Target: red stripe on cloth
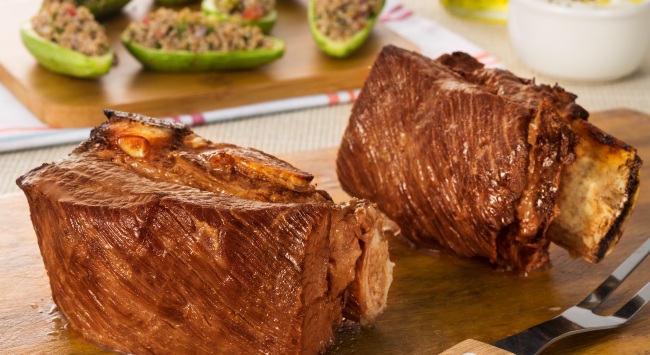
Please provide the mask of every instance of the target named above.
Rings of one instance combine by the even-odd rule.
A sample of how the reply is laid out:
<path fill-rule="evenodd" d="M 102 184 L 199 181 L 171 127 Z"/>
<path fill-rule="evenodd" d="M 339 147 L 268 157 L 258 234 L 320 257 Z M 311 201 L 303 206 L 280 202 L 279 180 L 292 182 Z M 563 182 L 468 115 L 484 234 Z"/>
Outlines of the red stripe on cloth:
<path fill-rule="evenodd" d="M 350 101 L 355 101 L 357 97 L 356 96 L 356 92 L 354 90 L 350 90 L 349 93 L 350 97 Z"/>
<path fill-rule="evenodd" d="M 337 93 L 330 93 L 332 94 L 328 94 L 328 105 L 334 105 L 339 103 L 339 97 Z"/>
<path fill-rule="evenodd" d="M 409 10 L 405 10 L 405 11 L 400 13 L 394 14 L 388 14 L 388 15 L 381 18 L 380 17 L 380 22 L 383 23 L 387 22 L 404 20 L 413 16 L 413 12 Z"/>
<path fill-rule="evenodd" d="M 173 116 L 169 117 L 169 118 L 175 122 L 182 123 L 180 116 Z"/>
<path fill-rule="evenodd" d="M 400 4 L 399 4 L 395 6 L 387 13 L 394 13 L 401 10 L 404 7 Z"/>
<path fill-rule="evenodd" d="M 390 9 L 391 10 L 386 11 L 379 19 L 380 22 L 384 22 L 389 21 L 392 19 L 392 14 L 393 14 L 400 11 L 404 7 L 401 7 L 403 6 L 398 4 Z"/>
<path fill-rule="evenodd" d="M 382 16 L 381 16 L 379 20 L 381 23 L 393 21 L 397 21 L 405 19 L 410 17 L 413 15 L 412 11 L 398 4 L 389 10 Z"/>
<path fill-rule="evenodd" d="M 204 115 L 202 114 L 204 113 L 194 113 L 196 114 L 191 114 L 191 117 L 193 125 L 201 125 L 205 124 L 206 120 Z"/>
<path fill-rule="evenodd" d="M 402 20 L 411 17 L 413 14 L 413 12 L 409 10 L 405 12 L 401 14 L 400 14 L 392 19 L 393 20 Z"/>
<path fill-rule="evenodd" d="M 485 58 L 489 56 L 489 53 L 485 52 L 483 52 L 473 57 L 477 60 L 480 61 Z"/>

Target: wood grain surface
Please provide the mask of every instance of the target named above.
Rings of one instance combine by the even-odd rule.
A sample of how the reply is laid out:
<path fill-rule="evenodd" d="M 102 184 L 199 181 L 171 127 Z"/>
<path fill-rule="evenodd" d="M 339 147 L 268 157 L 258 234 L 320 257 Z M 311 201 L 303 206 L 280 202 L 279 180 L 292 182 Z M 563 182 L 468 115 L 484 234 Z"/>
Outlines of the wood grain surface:
<path fill-rule="evenodd" d="M 346 327 L 337 330 L 335 343 L 329 349 L 329 354 L 437 354 L 467 339 L 490 343 L 553 317 L 581 300 L 650 235 L 650 192 L 648 188 L 650 163 L 650 116 L 626 109 L 593 114 L 592 122 L 638 148 L 640 155 L 649 162 L 642 169 L 641 193 L 620 245 L 598 265 L 570 258 L 567 252 L 557 247 L 551 247 L 552 267 L 525 276 L 495 271 L 485 262 L 442 254 L 430 255 L 416 252 L 394 237 L 391 241 L 391 257 L 396 265 L 386 311 L 372 328 Z M 102 354 L 107 352 L 82 340 L 66 329 L 66 322 L 53 305 L 47 279 L 29 217 L 28 207 L 23 195 L 7 195 L 0 198 L 0 346 L 0 354 Z M 595 332 L 567 338 L 551 346 L 542 354 L 650 354 L 650 307 L 644 309 L 626 325 L 616 330 Z M 328 190 L 337 201 L 349 199 L 338 185 L 334 170 L 335 148 L 282 157 L 297 166 L 314 174 L 319 187 Z M 603 307 L 602 313 L 610 313 L 621 305 L 648 281 L 650 261 L 645 261 Z"/>
<path fill-rule="evenodd" d="M 468 339 L 441 353 L 438 355 L 467 355 L 471 354 L 484 355 L 513 355 L 513 353 L 491 345 L 471 339 Z"/>
<path fill-rule="evenodd" d="M 30 19 L 38 10 L 42 0 L 0 1 L 0 13 L 6 14 L 0 24 L 0 81 L 31 111 L 44 122 L 55 127 L 77 127 L 97 125 L 104 120 L 101 108 L 107 108 L 135 112 L 156 117 L 166 117 L 283 98 L 353 89 L 361 87 L 370 66 L 383 45 L 390 43 L 409 48 L 414 47 L 378 23 L 368 42 L 357 52 L 345 59 L 330 58 L 318 50 L 311 36 L 306 17 L 306 0 L 278 0 L 278 22 L 271 34 L 286 41 L 286 51 L 284 57 L 266 66 L 250 70 L 185 74 L 158 73 L 144 70 L 119 41 L 119 35 L 131 20 L 141 18 L 155 7 L 152 0 L 132 0 L 119 15 L 111 17 L 104 22 L 118 61 L 109 74 L 97 80 L 76 79 L 54 74 L 41 67 L 21 43 L 18 26 Z M 198 10 L 198 5 L 191 6 Z"/>

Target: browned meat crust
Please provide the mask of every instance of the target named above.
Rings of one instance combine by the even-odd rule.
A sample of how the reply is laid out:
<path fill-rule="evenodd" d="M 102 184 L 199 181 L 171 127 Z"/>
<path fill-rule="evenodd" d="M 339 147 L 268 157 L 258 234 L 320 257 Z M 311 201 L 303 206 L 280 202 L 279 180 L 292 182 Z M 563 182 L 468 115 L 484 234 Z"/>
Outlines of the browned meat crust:
<path fill-rule="evenodd" d="M 467 54 L 455 53 L 432 60 L 413 52 L 387 45 L 380 53 L 353 109 L 337 158 L 337 172 L 343 188 L 352 195 L 369 199 L 399 224 L 406 238 L 419 247 L 451 250 L 459 255 L 484 257 L 502 268 L 527 272 L 548 263 L 548 245 L 561 237 L 549 226 L 563 224 L 554 222 L 567 205 L 558 201 L 562 181 L 571 180 L 564 177 L 566 167 L 575 165 L 577 148 L 586 143 L 579 126 L 589 114 L 575 102 L 576 96 L 557 86 L 536 85 L 533 80 L 522 79 L 505 70 L 487 69 Z M 611 179 L 638 181 L 638 176 L 628 171 Z M 594 251 L 584 248 L 574 253 L 593 261 Z M 621 201 L 634 201 L 629 193 L 617 195 Z M 612 164 L 602 168 L 620 172 L 619 165 Z M 636 154 L 618 149 L 614 155 Z M 593 238 L 576 232 L 575 238 Z M 612 228 L 609 224 L 603 231 L 603 236 Z M 614 246 L 598 237 L 599 243 Z M 632 182 L 627 189 L 637 191 Z M 583 219 L 594 216 L 583 214 Z"/>
<path fill-rule="evenodd" d="M 92 131 L 91 137 L 64 160 L 37 168 L 17 180 L 27 197 L 54 300 L 68 320 L 70 328 L 88 340 L 119 351 L 142 354 L 241 353 L 314 354 L 323 351 L 333 338 L 332 328 L 348 315 L 363 323 L 372 321 L 384 309 L 393 266 L 388 257 L 388 248 L 382 232 L 386 220 L 370 203 L 358 200 L 336 206 L 328 195 L 310 184 L 312 176 L 272 156 L 253 149 L 213 143 L 193 134 L 187 127 L 130 114 L 108 111 L 109 121 Z"/>

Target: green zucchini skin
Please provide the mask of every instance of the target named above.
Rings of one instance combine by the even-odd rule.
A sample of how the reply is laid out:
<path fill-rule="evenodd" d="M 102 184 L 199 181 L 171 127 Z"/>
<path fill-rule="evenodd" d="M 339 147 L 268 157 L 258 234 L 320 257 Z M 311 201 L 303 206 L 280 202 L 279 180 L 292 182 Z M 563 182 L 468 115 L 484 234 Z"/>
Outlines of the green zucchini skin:
<path fill-rule="evenodd" d="M 227 52 L 219 51 L 200 53 L 196 53 L 188 51 L 165 51 L 149 48 L 136 43 L 127 41 L 123 35 L 122 42 L 129 51 L 145 68 L 156 71 L 169 72 L 195 72 L 252 68 L 260 66 L 271 62 L 283 56 L 285 47 L 285 42 L 274 37 L 274 46 L 270 49 L 262 49 L 250 51 L 243 51 Z"/>
<path fill-rule="evenodd" d="M 92 14 L 97 18 L 104 18 L 114 14 L 120 11 L 124 6 L 130 2 L 130 0 L 103 0 L 99 2 L 94 2 L 88 1 L 80 0 L 77 2 L 77 6 L 83 6 L 89 9 Z"/>
<path fill-rule="evenodd" d="M 333 57 L 340 58 L 344 58 L 349 56 L 363 45 L 369 36 L 380 15 L 377 15 L 370 19 L 366 28 L 356 33 L 353 37 L 346 41 L 341 41 L 331 40 L 318 30 L 315 21 L 315 2 L 320 0 L 309 0 L 308 7 L 308 20 L 312 36 L 320 50 Z"/>
<path fill-rule="evenodd" d="M 106 54 L 99 56 L 88 56 L 70 49 L 64 48 L 54 43 L 43 38 L 34 31 L 30 21 L 23 23 L 20 29 L 21 39 L 28 50 L 37 60 L 42 66 L 53 72 L 73 77 L 90 79 L 99 77 L 109 72 L 112 66 L 114 59 L 113 51 L 109 50 Z"/>
<path fill-rule="evenodd" d="M 202 12 L 208 15 L 216 16 L 219 20 L 226 21 L 238 21 L 250 25 L 255 26 L 260 28 L 264 34 L 269 34 L 277 21 L 277 10 L 274 10 L 264 17 L 258 20 L 251 21 L 249 20 L 244 20 L 237 16 L 231 16 L 222 13 L 217 10 L 214 4 L 214 0 L 202 0 L 201 4 L 201 8 Z"/>

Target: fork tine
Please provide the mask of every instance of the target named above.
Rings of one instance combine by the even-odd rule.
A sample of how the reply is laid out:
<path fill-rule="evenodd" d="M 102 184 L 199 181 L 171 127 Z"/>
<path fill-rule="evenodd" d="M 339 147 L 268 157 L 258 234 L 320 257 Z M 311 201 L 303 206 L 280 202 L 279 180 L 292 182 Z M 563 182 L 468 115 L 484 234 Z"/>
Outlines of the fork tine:
<path fill-rule="evenodd" d="M 623 306 L 617 311 L 612 316 L 622 318 L 626 320 L 632 317 L 636 313 L 644 306 L 650 301 L 650 283 L 647 283 L 638 293 Z"/>
<path fill-rule="evenodd" d="M 577 306 L 588 309 L 594 309 L 610 296 L 611 294 L 645 258 L 650 252 L 650 237 L 634 252 L 602 283 L 590 294 L 582 301 Z"/>

